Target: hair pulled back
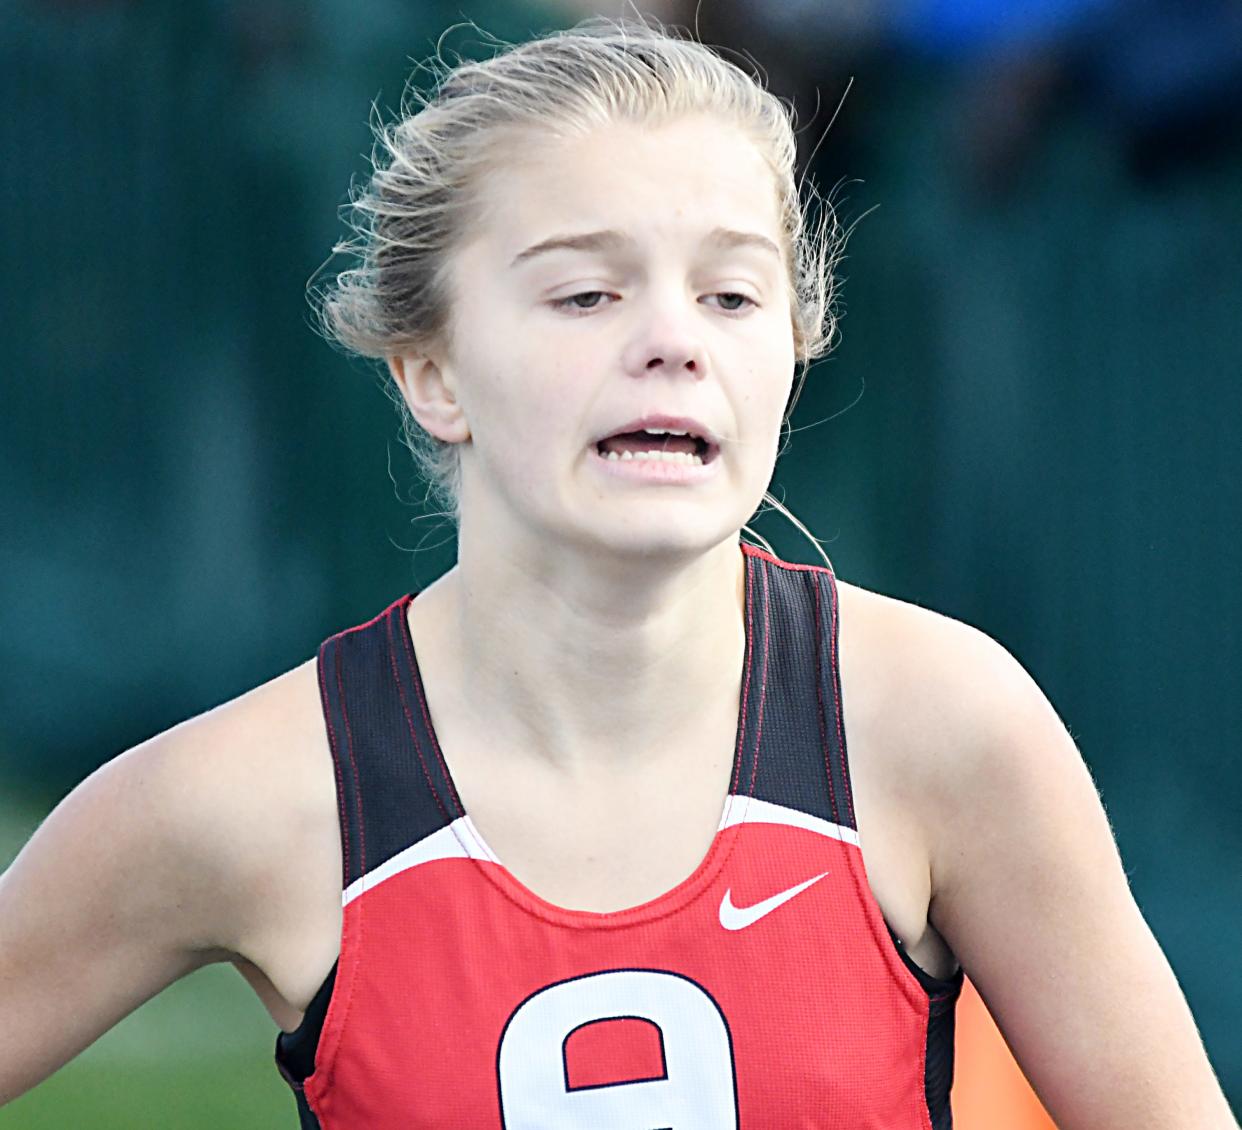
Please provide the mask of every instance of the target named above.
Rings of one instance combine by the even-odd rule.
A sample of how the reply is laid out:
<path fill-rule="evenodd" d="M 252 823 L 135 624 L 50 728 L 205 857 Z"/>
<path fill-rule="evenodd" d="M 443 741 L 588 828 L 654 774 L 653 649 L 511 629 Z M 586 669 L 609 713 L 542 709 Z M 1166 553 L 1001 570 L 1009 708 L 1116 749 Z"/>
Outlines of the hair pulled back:
<path fill-rule="evenodd" d="M 451 67 L 438 55 L 423 65 L 437 79 L 429 96 L 408 85 L 397 121 L 377 123 L 372 176 L 353 191 L 346 209 L 353 237 L 334 248 L 355 261 L 315 296 L 324 333 L 353 353 L 376 359 L 450 345 L 452 328 L 449 270 L 453 249 L 474 218 L 475 189 L 526 131 L 568 138 L 614 122 L 659 123 L 689 114 L 713 114 L 746 130 L 773 171 L 789 273 L 788 290 L 796 356 L 803 368 L 830 350 L 835 332 L 833 269 L 840 249 L 840 229 L 830 206 L 822 199 L 818 222 L 808 224 L 795 173 L 794 113 L 755 77 L 707 47 L 647 19 L 593 17 L 574 27 L 512 46 L 496 42 L 497 54 L 483 61 L 459 60 Z M 402 414 L 404 436 L 421 472 L 456 522 L 460 489 L 459 446 L 436 439 L 418 425 L 391 381 L 388 390 Z M 769 494 L 764 500 L 783 509 Z"/>

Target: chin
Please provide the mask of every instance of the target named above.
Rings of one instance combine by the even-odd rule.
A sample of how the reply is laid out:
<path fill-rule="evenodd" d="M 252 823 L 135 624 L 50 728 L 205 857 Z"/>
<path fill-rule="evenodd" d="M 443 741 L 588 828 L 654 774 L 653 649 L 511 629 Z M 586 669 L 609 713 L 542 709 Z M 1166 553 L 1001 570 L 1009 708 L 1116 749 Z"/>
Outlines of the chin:
<path fill-rule="evenodd" d="M 671 512 L 676 508 L 667 508 L 662 514 L 659 507 L 652 507 L 649 515 L 618 515 L 612 523 L 604 522 L 604 513 L 595 514 L 589 528 L 578 530 L 578 536 L 599 552 L 649 561 L 658 558 L 677 560 L 691 559 L 705 554 L 727 540 L 736 540 L 746 516 L 734 520 L 704 511 L 697 514 Z"/>

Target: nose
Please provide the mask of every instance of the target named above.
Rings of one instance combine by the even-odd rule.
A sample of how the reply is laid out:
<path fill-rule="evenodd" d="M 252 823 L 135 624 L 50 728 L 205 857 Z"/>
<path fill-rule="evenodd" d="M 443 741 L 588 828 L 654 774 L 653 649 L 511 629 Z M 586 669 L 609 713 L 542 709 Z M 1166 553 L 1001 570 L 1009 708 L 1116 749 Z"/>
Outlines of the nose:
<path fill-rule="evenodd" d="M 700 380 L 706 372 L 706 358 L 701 338 L 691 323 L 691 317 L 688 313 L 673 312 L 666 306 L 663 311 L 654 311 L 642 320 L 625 349 L 623 363 L 625 370 L 632 376 L 639 377 L 661 373 L 670 376 L 688 375 Z"/>

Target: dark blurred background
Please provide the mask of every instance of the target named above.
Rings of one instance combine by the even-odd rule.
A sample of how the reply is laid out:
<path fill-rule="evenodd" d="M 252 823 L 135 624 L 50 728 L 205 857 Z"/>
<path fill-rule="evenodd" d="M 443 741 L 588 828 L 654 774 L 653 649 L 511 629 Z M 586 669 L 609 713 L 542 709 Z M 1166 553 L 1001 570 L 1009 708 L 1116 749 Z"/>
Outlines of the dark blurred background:
<path fill-rule="evenodd" d="M 1043 686 L 1078 741 L 1102 791 L 1139 901 L 1181 980 L 1235 1109 L 1242 1106 L 1242 868 L 1242 643 L 1242 442 L 1242 0 L 789 0 L 763 5 L 734 0 L 638 5 L 754 58 L 800 114 L 804 158 L 853 231 L 845 261 L 840 349 L 811 371 L 773 487 L 821 539 L 843 578 L 970 621 L 1007 645 Z M 0 818 L 9 820 L 7 861 L 38 818 L 92 768 L 129 746 L 309 658 L 320 640 L 432 580 L 452 562 L 451 528 L 428 512 L 375 371 L 333 352 L 313 332 L 303 289 L 330 253 L 350 177 L 365 175 L 370 107 L 395 108 L 412 65 L 462 18 L 508 41 L 622 5 L 518 0 L 180 0 L 0 0 L 0 333 Z M 818 561 L 807 542 L 771 513 L 756 525 L 787 558 Z M 474 54 L 479 35 L 459 28 L 445 47 Z M 835 126 L 821 136 L 852 78 Z"/>

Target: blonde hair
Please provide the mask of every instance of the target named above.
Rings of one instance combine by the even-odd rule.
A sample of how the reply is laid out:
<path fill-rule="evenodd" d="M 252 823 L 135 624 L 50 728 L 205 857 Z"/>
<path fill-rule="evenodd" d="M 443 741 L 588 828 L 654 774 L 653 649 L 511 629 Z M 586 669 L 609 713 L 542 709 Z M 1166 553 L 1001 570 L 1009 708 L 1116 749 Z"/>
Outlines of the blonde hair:
<path fill-rule="evenodd" d="M 333 249 L 356 260 L 327 287 L 313 294 L 324 333 L 351 352 L 374 359 L 448 346 L 452 330 L 449 270 L 453 248 L 471 222 L 475 188 L 523 131 L 569 136 L 617 121 L 653 123 L 696 113 L 714 114 L 747 130 L 774 173 L 789 267 L 788 288 L 796 358 L 803 371 L 785 416 L 786 427 L 810 362 L 830 351 L 836 332 L 833 271 L 842 247 L 841 231 L 831 206 L 810 189 L 821 205 L 817 222 L 808 222 L 795 173 L 795 114 L 756 78 L 711 49 L 648 18 L 595 18 L 511 47 L 492 40 L 499 50 L 485 61 L 461 60 L 451 66 L 438 55 L 423 65 L 436 78 L 431 95 L 420 94 L 411 81 L 396 122 L 377 122 L 372 176 L 352 193 L 347 209 L 353 236 Z M 415 421 L 393 381 L 385 386 L 401 414 L 405 441 L 430 489 L 455 523 L 459 520 L 460 449 L 429 434 Z M 809 532 L 768 492 L 763 501 L 783 513 L 809 537 Z"/>

